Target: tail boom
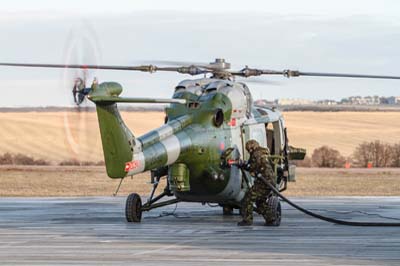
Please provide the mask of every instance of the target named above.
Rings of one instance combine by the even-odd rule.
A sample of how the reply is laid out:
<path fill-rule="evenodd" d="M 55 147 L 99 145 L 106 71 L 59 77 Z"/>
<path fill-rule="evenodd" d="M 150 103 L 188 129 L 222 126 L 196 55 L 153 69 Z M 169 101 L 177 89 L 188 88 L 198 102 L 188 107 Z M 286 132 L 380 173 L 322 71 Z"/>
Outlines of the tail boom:
<path fill-rule="evenodd" d="M 95 103 L 97 112 L 107 173 L 110 178 L 122 178 L 156 168 L 172 164 L 177 161 L 182 151 L 190 147 L 191 141 L 183 129 L 192 123 L 192 115 L 186 115 L 172 120 L 166 124 L 136 139 L 122 119 L 118 110 L 116 102 L 138 102 L 139 98 L 119 98 L 123 88 L 120 84 L 112 82 L 107 82 L 93 86 L 88 98 Z"/>

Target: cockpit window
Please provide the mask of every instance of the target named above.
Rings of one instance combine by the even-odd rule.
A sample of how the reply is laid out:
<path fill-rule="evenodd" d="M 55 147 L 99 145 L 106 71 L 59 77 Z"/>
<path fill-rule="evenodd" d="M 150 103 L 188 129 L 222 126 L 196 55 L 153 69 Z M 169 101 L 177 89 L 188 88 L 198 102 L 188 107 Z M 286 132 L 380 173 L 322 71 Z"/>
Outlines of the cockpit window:
<path fill-rule="evenodd" d="M 195 109 L 199 108 L 200 104 L 199 102 L 189 102 L 188 104 L 188 108 L 191 109 Z"/>
<path fill-rule="evenodd" d="M 181 90 L 185 90 L 187 88 L 185 86 L 181 86 L 179 85 L 175 87 L 175 91 Z"/>
<path fill-rule="evenodd" d="M 217 91 L 217 88 L 213 87 L 209 88 L 207 88 L 204 90 L 208 93 L 212 92 Z"/>

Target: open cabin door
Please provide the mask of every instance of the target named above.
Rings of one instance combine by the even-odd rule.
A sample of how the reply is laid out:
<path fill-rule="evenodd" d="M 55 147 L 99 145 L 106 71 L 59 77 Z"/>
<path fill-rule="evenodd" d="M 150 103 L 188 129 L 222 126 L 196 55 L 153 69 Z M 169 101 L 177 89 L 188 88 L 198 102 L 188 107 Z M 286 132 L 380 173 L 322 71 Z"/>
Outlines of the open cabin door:
<path fill-rule="evenodd" d="M 281 120 L 278 120 L 271 123 L 269 123 L 265 124 L 267 140 L 267 145 L 270 151 L 271 155 L 280 155 L 278 156 L 284 155 L 285 144 L 286 142 L 285 138 L 286 138 L 284 130 L 284 127 Z"/>
<path fill-rule="evenodd" d="M 249 155 L 245 147 L 247 141 L 253 139 L 257 141 L 262 147 L 267 147 L 267 138 L 265 124 L 261 123 L 256 123 L 258 124 L 247 124 L 242 126 L 242 140 L 243 150 L 244 160 L 248 160 L 249 159 Z"/>

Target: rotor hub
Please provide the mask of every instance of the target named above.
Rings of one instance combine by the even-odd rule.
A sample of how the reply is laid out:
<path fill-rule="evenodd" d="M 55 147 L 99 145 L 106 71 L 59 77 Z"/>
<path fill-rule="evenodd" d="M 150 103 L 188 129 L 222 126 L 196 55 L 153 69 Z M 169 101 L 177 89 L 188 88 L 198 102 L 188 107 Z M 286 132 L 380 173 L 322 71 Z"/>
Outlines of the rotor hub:
<path fill-rule="evenodd" d="M 225 61 L 225 59 L 221 58 L 216 58 L 215 61 L 210 63 L 210 66 L 215 69 L 220 70 L 226 70 L 230 69 L 231 65 L 231 64 Z"/>

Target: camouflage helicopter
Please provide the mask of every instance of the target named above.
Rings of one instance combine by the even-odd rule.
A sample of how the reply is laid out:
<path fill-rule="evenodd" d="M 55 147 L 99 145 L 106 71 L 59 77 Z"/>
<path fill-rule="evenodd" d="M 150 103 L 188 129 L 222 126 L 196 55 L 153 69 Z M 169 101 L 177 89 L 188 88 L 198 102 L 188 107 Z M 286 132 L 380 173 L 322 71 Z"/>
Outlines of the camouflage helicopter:
<path fill-rule="evenodd" d="M 151 171 L 151 181 L 153 189 L 147 201 L 143 204 L 140 196 L 135 193 L 129 195 L 126 202 L 125 214 L 128 222 L 141 222 L 142 212 L 184 201 L 219 204 L 223 209 L 223 214 L 231 214 L 234 209 L 240 209 L 242 199 L 245 193 L 253 184 L 254 178 L 240 168 L 236 162 L 248 160 L 249 155 L 245 148 L 246 142 L 251 139 L 257 140 L 261 146 L 269 148 L 275 169 L 276 189 L 284 192 L 289 181 L 295 181 L 295 166 L 289 162 L 294 159 L 304 159 L 306 150 L 289 146 L 286 124 L 282 115 L 276 108 L 254 105 L 250 91 L 245 83 L 235 81 L 236 76 L 245 78 L 267 75 L 282 75 L 288 78 L 301 76 L 363 78 L 400 79 L 400 77 L 390 76 L 307 72 L 289 70 L 279 71 L 251 68 L 247 67 L 236 71 L 230 69 L 230 64 L 223 59 L 218 59 L 209 64 L 184 64 L 177 66 L 160 67 L 155 65 L 125 66 L 34 64 L 0 63 L 1 66 L 63 68 L 118 70 L 150 72 L 163 71 L 193 75 L 203 75 L 203 78 L 183 80 L 177 85 L 171 99 L 141 98 L 120 97 L 123 90 L 122 86 L 115 82 L 98 83 L 96 79 L 88 89 L 82 80 L 77 80 L 72 92 L 76 103 L 80 104 L 86 98 L 93 102 L 96 106 L 107 173 L 110 178 L 120 179 L 147 171 Z M 165 124 L 139 137 L 134 136 L 122 119 L 116 103 L 167 103 Z M 276 217 L 270 217 L 279 224 L 281 217 L 281 210 L 279 200 L 269 205 Z M 155 192 L 162 177 L 168 178 L 163 192 L 156 196 Z M 172 199 L 161 201 L 162 197 L 172 197 Z"/>

